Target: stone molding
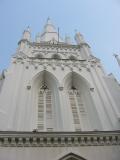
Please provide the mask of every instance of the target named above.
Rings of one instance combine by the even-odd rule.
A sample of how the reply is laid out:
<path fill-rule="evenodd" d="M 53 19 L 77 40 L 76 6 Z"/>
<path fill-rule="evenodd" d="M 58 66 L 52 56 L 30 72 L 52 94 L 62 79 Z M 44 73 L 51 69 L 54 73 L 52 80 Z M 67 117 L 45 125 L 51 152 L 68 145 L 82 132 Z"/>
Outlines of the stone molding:
<path fill-rule="evenodd" d="M 13 132 L 8 131 L 4 132 L 0 132 L 0 147 L 67 147 L 86 146 L 105 146 L 120 145 L 120 131 L 102 131 L 80 132 L 36 132 Z"/>
<path fill-rule="evenodd" d="M 40 65 L 43 66 L 43 64 L 50 67 L 50 65 L 53 69 L 53 65 L 57 67 L 62 67 L 62 69 L 63 71 L 65 66 L 66 67 L 70 68 L 70 66 L 77 68 L 82 67 L 86 68 L 88 65 L 86 60 L 78 60 L 74 61 L 70 60 L 67 61 L 67 59 L 62 59 L 58 60 L 54 59 L 46 59 L 48 58 L 40 59 L 30 59 L 30 58 L 26 60 L 17 59 L 16 62 L 16 63 L 20 64 L 18 63 L 22 64 L 27 63 L 30 65 L 36 65 L 36 64 L 40 66 Z"/>
<path fill-rule="evenodd" d="M 38 47 L 42 47 L 42 46 L 46 47 L 44 46 L 49 47 L 55 47 L 68 48 L 79 48 L 83 45 L 70 44 L 62 43 L 53 44 L 52 42 L 52 44 L 48 42 L 42 42 L 38 43 L 34 42 L 29 42 L 29 46 L 30 44 L 33 48 L 35 46 Z"/>

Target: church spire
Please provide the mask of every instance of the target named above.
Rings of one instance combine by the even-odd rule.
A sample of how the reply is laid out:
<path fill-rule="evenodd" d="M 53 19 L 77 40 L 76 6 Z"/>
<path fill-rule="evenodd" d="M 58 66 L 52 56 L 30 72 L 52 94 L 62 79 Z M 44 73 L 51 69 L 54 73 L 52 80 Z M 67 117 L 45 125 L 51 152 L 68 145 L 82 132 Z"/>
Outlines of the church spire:
<path fill-rule="evenodd" d="M 43 29 L 43 31 L 41 35 L 41 41 L 47 41 L 45 42 L 52 41 L 53 41 L 53 40 L 57 42 L 58 40 L 58 32 L 57 32 L 55 27 L 52 22 L 50 18 L 48 17 L 45 25 Z M 64 42 L 60 39 L 59 37 L 59 42 Z"/>
<path fill-rule="evenodd" d="M 47 18 L 47 23 L 45 24 L 52 24 L 50 17 Z"/>
<path fill-rule="evenodd" d="M 53 25 L 51 20 L 48 16 L 47 20 L 46 24 L 45 24 L 43 32 L 48 32 L 46 33 L 52 32 L 56 32 L 55 26 Z"/>

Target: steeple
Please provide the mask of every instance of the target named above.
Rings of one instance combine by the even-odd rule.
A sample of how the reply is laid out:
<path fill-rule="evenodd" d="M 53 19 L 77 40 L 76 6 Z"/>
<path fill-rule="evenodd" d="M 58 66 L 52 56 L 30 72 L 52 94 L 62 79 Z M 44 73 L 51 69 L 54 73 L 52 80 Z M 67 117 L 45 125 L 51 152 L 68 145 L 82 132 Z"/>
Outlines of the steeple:
<path fill-rule="evenodd" d="M 50 17 L 48 17 L 47 20 L 47 24 L 52 24 Z"/>
<path fill-rule="evenodd" d="M 58 32 L 57 32 L 55 27 L 52 23 L 52 22 L 50 18 L 48 18 L 46 23 L 43 29 L 43 31 L 41 35 L 41 41 L 52 41 L 53 40 L 58 42 L 58 37 L 59 39 L 59 42 L 64 42 L 60 39 L 62 38 L 59 38 L 58 34 Z"/>
<path fill-rule="evenodd" d="M 53 25 L 50 18 L 48 18 L 46 23 L 44 27 L 44 32 L 56 32 L 55 26 Z"/>

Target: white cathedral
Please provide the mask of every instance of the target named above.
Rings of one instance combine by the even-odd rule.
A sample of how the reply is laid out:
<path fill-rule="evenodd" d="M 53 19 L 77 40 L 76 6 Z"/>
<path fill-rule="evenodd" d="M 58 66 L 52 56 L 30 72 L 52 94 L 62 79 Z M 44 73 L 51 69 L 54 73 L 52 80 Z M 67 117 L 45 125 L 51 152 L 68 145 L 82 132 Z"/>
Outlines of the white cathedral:
<path fill-rule="evenodd" d="M 50 19 L 48 19 L 41 34 L 37 34 L 35 42 L 31 40 L 31 32 L 29 27 L 24 31 L 21 39 L 18 43 L 18 47 L 16 52 L 12 57 L 10 67 L 6 70 L 4 70 L 0 76 L 0 160 L 80 160 L 120 160 L 120 86 L 119 84 L 112 74 L 107 75 L 104 70 L 100 60 L 93 55 L 89 45 L 84 39 L 82 35 L 78 31 L 75 35 L 75 40 L 76 44 L 74 44 L 68 36 L 63 40 L 55 28 Z"/>

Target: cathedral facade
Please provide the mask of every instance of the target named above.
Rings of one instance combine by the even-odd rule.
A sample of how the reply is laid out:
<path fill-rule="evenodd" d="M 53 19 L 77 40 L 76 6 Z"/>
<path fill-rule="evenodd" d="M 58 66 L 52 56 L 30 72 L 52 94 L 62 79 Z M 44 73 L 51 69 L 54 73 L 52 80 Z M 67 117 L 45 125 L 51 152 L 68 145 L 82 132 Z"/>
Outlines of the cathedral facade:
<path fill-rule="evenodd" d="M 29 26 L 24 32 L 21 39 L 18 43 L 18 47 L 16 52 L 12 57 L 10 67 L 6 70 L 3 71 L 0 77 L 0 159 L 11 160 L 34 160 L 32 159 L 39 160 L 87 160 L 120 160 L 120 86 L 112 74 L 108 75 L 105 72 L 100 60 L 93 55 L 89 46 L 84 39 L 84 37 L 78 31 L 75 35 L 75 40 L 76 44 L 72 43 L 70 37 L 66 36 L 64 41 L 56 30 L 50 19 L 48 19 L 41 34 L 37 34 L 35 42 L 31 41 L 31 34 Z"/>

